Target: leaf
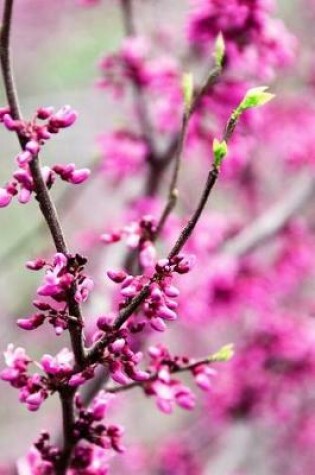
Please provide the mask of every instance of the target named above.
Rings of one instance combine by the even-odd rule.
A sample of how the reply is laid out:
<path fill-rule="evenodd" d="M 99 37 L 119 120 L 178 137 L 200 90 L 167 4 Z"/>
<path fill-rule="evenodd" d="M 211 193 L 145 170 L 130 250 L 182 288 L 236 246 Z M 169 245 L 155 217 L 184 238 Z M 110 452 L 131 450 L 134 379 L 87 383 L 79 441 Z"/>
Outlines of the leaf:
<path fill-rule="evenodd" d="M 213 361 L 224 362 L 231 360 L 234 355 L 234 344 L 228 344 L 224 346 L 219 350 L 219 351 L 212 355 L 211 355 L 210 359 Z"/>
<path fill-rule="evenodd" d="M 190 109 L 192 104 L 194 89 L 194 85 L 193 74 L 191 73 L 184 73 L 182 79 L 182 87 L 184 98 L 184 102 L 186 111 Z"/>
<path fill-rule="evenodd" d="M 216 39 L 214 49 L 214 54 L 215 62 L 216 66 L 221 68 L 225 53 L 225 45 L 224 38 L 221 32 L 220 32 Z"/>
<path fill-rule="evenodd" d="M 258 87 L 250 89 L 247 92 L 241 103 L 237 109 L 240 113 L 250 108 L 260 107 L 260 106 L 264 105 L 273 99 L 275 95 L 265 91 L 269 88 L 266 86 L 261 86 L 263 87 Z"/>
<path fill-rule="evenodd" d="M 223 159 L 224 159 L 228 152 L 228 149 L 226 141 L 224 141 L 220 142 L 219 140 L 215 138 L 213 142 L 213 143 L 214 165 L 219 168 L 221 164 Z"/>

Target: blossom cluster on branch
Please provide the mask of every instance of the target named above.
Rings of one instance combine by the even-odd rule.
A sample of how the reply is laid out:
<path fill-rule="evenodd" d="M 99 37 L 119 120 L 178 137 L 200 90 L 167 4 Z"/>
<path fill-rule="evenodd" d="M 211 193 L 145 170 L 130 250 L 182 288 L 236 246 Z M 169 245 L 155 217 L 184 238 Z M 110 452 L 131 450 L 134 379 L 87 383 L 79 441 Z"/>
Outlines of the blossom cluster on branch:
<path fill-rule="evenodd" d="M 68 105 L 56 111 L 51 107 L 39 107 L 30 121 L 22 118 L 11 67 L 10 39 L 18 4 L 5 0 L 0 38 L 0 56 L 7 104 L 0 109 L 0 123 L 18 138 L 20 149 L 15 158 L 18 169 L 0 192 L 0 207 L 8 206 L 15 195 L 21 204 L 35 196 L 56 248 L 51 258 L 42 253 L 26 263 L 26 269 L 44 274 L 33 303 L 36 311 L 17 320 L 18 329 L 50 332 L 49 323 L 57 337 L 69 337 L 69 347 L 33 359 L 24 348 L 10 343 L 4 353 L 6 366 L 0 373 L 0 378 L 18 390 L 19 401 L 35 413 L 50 396 L 59 396 L 62 416 L 61 437 L 56 440 L 46 427 L 26 455 L 17 461 L 18 475 L 105 475 L 109 473 L 195 475 L 207 474 L 209 459 L 201 454 L 203 445 L 217 444 L 235 421 L 258 422 L 264 430 L 273 431 L 286 423 L 293 435 L 279 429 L 276 443 L 279 459 L 272 473 L 291 475 L 313 472 L 312 444 L 315 436 L 308 418 L 314 419 L 315 332 L 312 323 L 314 305 L 310 290 L 315 268 L 315 247 L 311 217 L 296 217 L 296 204 L 279 216 L 271 204 L 280 197 L 281 185 L 292 175 L 291 186 L 296 187 L 295 173 L 313 173 L 314 155 L 312 132 L 315 122 L 311 77 L 303 98 L 280 94 L 270 106 L 252 111 L 273 99 L 266 86 L 256 87 L 262 80 L 268 83 L 297 60 L 297 40 L 276 16 L 274 0 L 189 0 L 179 42 L 179 31 L 146 31 L 139 20 L 144 0 L 115 0 L 114 5 L 121 13 L 126 34 L 117 50 L 106 54 L 100 59 L 97 88 L 122 110 L 122 123 L 96 137 L 99 157 L 95 172 L 106 183 L 108 204 L 112 189 L 121 193 L 124 208 L 102 229 L 90 229 L 82 252 L 69 250 L 50 191 L 57 177 L 70 184 L 82 184 L 91 174 L 90 168 L 79 168 L 73 163 L 42 166 L 40 162 L 48 139 L 76 122 L 78 113 Z M 177 407 L 191 411 L 196 405 L 198 388 L 204 418 L 177 436 L 161 440 L 154 455 L 145 444 L 130 448 L 123 440 L 124 427 L 110 420 L 109 406 L 115 415 L 115 404 L 137 393 L 152 399 L 163 414 L 171 414 Z M 93 268 L 84 269 L 96 252 L 108 259 L 101 278 Z M 107 290 L 103 311 L 94 311 L 92 300 L 104 279 Z M 106 9 L 108 5 L 100 0 L 78 0 L 76 6 Z M 205 209 L 218 177 L 221 184 L 216 188 L 218 211 Z M 271 216 L 265 228 L 261 228 L 260 215 L 267 207 Z M 134 191 L 130 183 L 137 180 L 143 184 L 143 192 Z M 285 450 L 292 449 L 293 463 L 286 463 Z M 111 253 L 121 255 L 120 263 L 111 264 Z M 178 339 L 167 341 L 169 329 Z M 236 353 L 233 359 L 233 348 L 228 341 L 235 341 Z M 113 456 L 127 451 L 124 457 Z"/>

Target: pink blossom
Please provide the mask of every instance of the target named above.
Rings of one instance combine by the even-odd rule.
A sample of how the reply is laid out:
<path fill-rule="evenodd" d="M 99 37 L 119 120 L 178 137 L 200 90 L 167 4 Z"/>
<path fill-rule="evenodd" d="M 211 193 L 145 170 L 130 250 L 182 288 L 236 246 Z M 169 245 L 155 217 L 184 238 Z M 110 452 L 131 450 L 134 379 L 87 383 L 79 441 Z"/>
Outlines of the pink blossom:
<path fill-rule="evenodd" d="M 188 19 L 187 32 L 190 43 L 195 47 L 205 51 L 209 50 L 218 34 L 222 32 L 226 45 L 226 60 L 229 66 L 241 68 L 246 68 L 261 76 L 269 77 L 274 74 L 274 69 L 285 66 L 293 60 L 296 47 L 296 40 L 287 30 L 281 22 L 272 18 L 273 2 L 268 0 L 251 2 L 247 1 L 232 0 L 227 7 L 224 0 L 215 1 L 211 0 L 192 0 L 192 12 Z M 264 67 L 260 71 L 258 70 L 263 63 Z"/>
<path fill-rule="evenodd" d="M 170 374 L 166 368 L 162 368 L 159 373 L 157 380 L 150 385 L 150 389 L 156 397 L 156 404 L 161 411 L 168 414 L 172 412 L 175 403 L 184 409 L 189 410 L 193 409 L 195 405 L 195 396 L 190 390 L 179 382 L 171 378 Z"/>
<path fill-rule="evenodd" d="M 10 193 L 4 188 L 0 188 L 0 207 L 5 207 L 9 205 L 13 197 L 14 196 Z"/>
<path fill-rule="evenodd" d="M 73 353 L 66 348 L 62 349 L 55 357 L 50 356 L 52 355 L 45 354 L 41 359 L 40 363 L 43 369 L 47 374 L 56 375 L 64 375 L 68 374 L 72 371 L 73 359 Z"/>
<path fill-rule="evenodd" d="M 103 157 L 102 168 L 105 172 L 115 180 L 121 180 L 126 178 L 133 174 L 139 172 L 144 165 L 148 152 L 148 148 L 145 142 L 141 138 L 136 135 L 124 130 L 120 130 L 113 133 L 105 134 L 99 138 L 99 143 L 102 156 Z"/>
<path fill-rule="evenodd" d="M 53 171 L 63 180 L 73 184 L 80 184 L 87 180 L 90 175 L 90 170 L 85 168 L 83 169 L 76 169 L 76 168 L 75 164 L 71 163 L 67 165 L 56 165 L 53 167 Z"/>
<path fill-rule="evenodd" d="M 71 126 L 76 120 L 78 116 L 77 112 L 72 109 L 69 105 L 65 106 L 54 113 L 49 117 L 48 126 L 48 131 L 51 132 L 55 133 L 57 131 L 61 128 L 66 128 Z"/>

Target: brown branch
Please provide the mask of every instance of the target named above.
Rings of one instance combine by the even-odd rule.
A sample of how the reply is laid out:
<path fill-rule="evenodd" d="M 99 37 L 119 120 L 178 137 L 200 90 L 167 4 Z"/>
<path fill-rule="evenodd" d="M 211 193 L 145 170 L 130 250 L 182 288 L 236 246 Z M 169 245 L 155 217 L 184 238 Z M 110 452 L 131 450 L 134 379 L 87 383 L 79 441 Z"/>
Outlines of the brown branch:
<path fill-rule="evenodd" d="M 137 32 L 136 33 L 135 21 L 133 11 L 133 7 L 132 0 L 121 0 L 121 7 L 123 19 L 124 29 L 126 36 L 136 36 Z"/>
<path fill-rule="evenodd" d="M 63 450 L 60 458 L 58 461 L 56 468 L 56 475 L 64 475 L 67 470 L 75 442 L 73 435 L 73 429 L 75 420 L 74 407 L 73 401 L 75 393 L 75 389 L 66 387 L 59 391 L 59 395 L 62 409 L 63 431 L 63 437 L 64 441 Z"/>
<path fill-rule="evenodd" d="M 0 39 L 0 59 L 5 91 L 11 115 L 16 120 L 23 120 L 13 75 L 10 45 L 10 37 L 12 18 L 13 4 L 13 0 L 5 0 Z M 69 252 L 61 226 L 58 214 L 47 187 L 42 176 L 39 159 L 38 155 L 30 162 L 30 169 L 34 183 L 36 197 L 41 211 L 50 231 L 53 240 L 57 251 L 67 255 Z M 73 349 L 77 364 L 82 366 L 84 359 L 84 351 L 81 328 L 82 322 L 82 317 L 80 308 L 74 298 L 75 289 L 72 289 L 69 299 L 69 308 L 71 315 L 75 317 L 78 323 L 69 321 L 69 330 Z M 17 137 L 19 141 L 21 148 L 24 149 L 28 139 L 17 131 Z"/>
<path fill-rule="evenodd" d="M 178 239 L 168 255 L 169 258 L 175 257 L 180 251 L 189 238 L 197 223 L 206 204 L 218 176 L 218 170 L 214 165 L 209 173 L 207 181 L 196 209 L 192 216 L 180 234 Z M 131 301 L 128 306 L 121 310 L 114 324 L 114 329 L 118 330 L 138 308 L 142 304 L 149 293 L 151 283 L 159 278 L 160 274 L 156 272 L 147 284 L 142 289 Z M 106 335 L 96 342 L 92 347 L 88 353 L 86 360 L 87 365 L 95 363 L 105 347 L 109 343 Z"/>
<path fill-rule="evenodd" d="M 218 176 L 218 170 L 214 165 L 209 173 L 201 198 L 197 207 L 191 218 L 186 225 L 182 231 L 178 239 L 168 255 L 169 260 L 170 259 L 176 256 L 180 252 L 192 233 L 204 209 Z"/>
<path fill-rule="evenodd" d="M 214 163 L 209 173 L 199 201 L 196 208 L 191 217 L 181 232 L 175 244 L 168 254 L 168 259 L 174 258 L 182 249 L 191 235 L 196 226 L 203 211 L 219 175 L 219 169 Z M 131 301 L 127 307 L 123 308 L 120 312 L 114 323 L 114 328 L 115 330 L 119 329 L 138 308 L 142 304 L 149 293 L 151 283 L 161 278 L 160 272 L 156 272 L 149 281 L 135 297 Z M 92 346 L 87 355 L 86 362 L 87 365 L 95 363 L 102 352 L 109 342 L 107 336 L 105 335 Z M 227 143 L 229 141 L 235 129 L 237 122 L 232 115 L 227 123 L 223 137 L 223 138 Z"/>
<path fill-rule="evenodd" d="M 179 176 L 181 159 L 182 157 L 184 146 L 189 120 L 189 115 L 184 112 L 181 129 L 178 140 L 177 149 L 175 156 L 175 163 L 168 194 L 168 198 L 159 220 L 157 226 L 154 237 L 155 240 L 159 236 L 164 226 L 167 219 L 176 205 L 178 196 L 178 192 L 177 185 Z"/>
<path fill-rule="evenodd" d="M 176 144 L 175 163 L 168 194 L 168 199 L 165 207 L 158 222 L 157 229 L 156 228 L 155 239 L 161 232 L 167 219 L 176 205 L 178 197 L 178 191 L 177 186 L 179 177 L 181 160 L 182 158 L 187 131 L 190 120 L 197 108 L 204 95 L 208 92 L 210 87 L 216 83 L 222 71 L 221 66 L 216 66 L 211 70 L 199 90 L 195 93 L 193 101 L 189 108 L 187 107 L 183 115 L 181 129 L 177 138 L 176 139 Z M 165 159 L 168 159 L 167 154 Z"/>
<path fill-rule="evenodd" d="M 18 119 L 21 115 L 15 83 L 13 78 L 12 69 L 11 47 L 10 43 L 12 19 L 13 5 L 14 0 L 5 0 L 0 35 L 0 57 L 3 79 L 5 86 L 5 90 L 11 110 L 12 118 Z"/>
<path fill-rule="evenodd" d="M 139 122 L 142 130 L 143 136 L 149 148 L 150 152 L 148 156 L 148 163 L 154 165 L 158 160 L 154 140 L 153 129 L 150 116 L 144 96 L 142 87 L 135 76 L 131 73 L 131 83 L 134 96 L 134 101 Z M 131 37 L 136 36 L 137 32 L 136 31 L 134 15 L 133 0 L 121 0 L 121 9 L 125 33 L 127 37 Z"/>
<path fill-rule="evenodd" d="M 11 115 L 16 120 L 23 120 L 19 104 L 17 90 L 16 90 L 12 66 L 10 43 L 13 7 L 14 0 L 5 0 L 0 37 L 0 55 L 1 67 L 5 91 Z M 38 155 L 30 162 L 30 170 L 34 183 L 36 198 L 44 218 L 48 226 L 57 251 L 67 255 L 69 253 L 68 249 L 56 209 L 42 175 Z M 80 308 L 74 297 L 75 291 L 74 286 L 69 293 L 68 303 L 70 316 L 74 316 L 76 321 L 69 320 L 69 330 L 71 342 L 77 366 L 82 367 L 85 357 L 82 333 L 82 316 Z M 65 459 L 64 467 L 59 470 L 58 475 L 63 475 L 66 471 L 67 466 L 73 446 L 72 435 L 72 428 L 74 417 L 74 411 L 73 402 L 74 392 L 70 391 L 67 395 L 62 391 L 60 391 L 60 397 L 62 402 L 63 414 L 64 440 L 64 448 L 62 457 Z M 17 137 L 23 151 L 28 140 L 25 136 L 17 131 Z"/>

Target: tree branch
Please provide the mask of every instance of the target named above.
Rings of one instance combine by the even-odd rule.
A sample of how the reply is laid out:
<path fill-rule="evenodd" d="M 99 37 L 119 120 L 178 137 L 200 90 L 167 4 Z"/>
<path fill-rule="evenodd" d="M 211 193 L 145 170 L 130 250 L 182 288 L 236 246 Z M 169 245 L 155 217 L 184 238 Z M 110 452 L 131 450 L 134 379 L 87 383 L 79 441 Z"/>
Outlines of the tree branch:
<path fill-rule="evenodd" d="M 21 113 L 12 69 L 12 63 L 10 49 L 10 35 L 12 19 L 13 0 L 6 0 L 5 3 L 0 39 L 0 59 L 5 91 L 12 118 L 16 120 L 24 120 Z M 43 216 L 48 226 L 57 251 L 67 255 L 69 252 L 61 226 L 57 211 L 41 173 L 39 158 L 37 155 L 30 163 L 30 169 L 34 183 L 36 197 Z M 77 364 L 82 365 L 84 358 L 84 351 L 81 326 L 82 324 L 82 317 L 80 308 L 74 298 L 75 289 L 73 289 L 69 298 L 69 307 L 71 314 L 77 319 L 78 324 L 69 321 L 69 329 Z M 24 149 L 28 139 L 17 131 L 17 135 L 21 148 Z"/>
<path fill-rule="evenodd" d="M 0 37 L 0 59 L 5 91 L 11 115 L 16 120 L 23 120 L 14 79 L 12 64 L 10 44 L 13 7 L 14 0 L 5 0 Z M 41 173 L 39 158 L 37 155 L 30 163 L 30 170 L 34 183 L 35 193 L 43 216 L 48 226 L 57 251 L 67 255 L 69 252 L 61 226 L 57 212 Z M 71 342 L 77 366 L 82 367 L 85 356 L 82 334 L 82 316 L 80 307 L 74 298 L 75 290 L 74 286 L 69 293 L 68 303 L 70 315 L 75 317 L 76 321 L 69 320 L 69 330 Z M 63 414 L 64 438 L 64 454 L 68 460 L 71 454 L 72 445 L 71 434 L 73 419 L 73 401 L 74 393 L 70 392 L 66 397 L 64 392 L 60 391 L 60 397 L 62 402 Z M 24 149 L 28 140 L 23 134 L 17 132 L 17 137 L 21 147 L 24 151 Z M 60 475 L 64 474 L 66 470 L 66 466 L 58 472 Z"/>
<path fill-rule="evenodd" d="M 6 267 L 16 255 L 25 249 L 25 245 L 44 232 L 46 228 L 46 222 L 41 222 L 35 226 L 16 240 L 8 250 L 0 256 L 0 271 Z M 56 200 L 56 207 L 61 209 L 62 213 L 59 213 L 63 216 L 71 209 L 73 204 L 78 202 L 78 195 L 74 193 L 72 187 L 67 186 Z M 82 195 L 87 189 L 87 187 L 93 183 L 93 180 L 97 175 L 93 172 L 97 167 L 99 160 L 100 159 L 94 160 L 88 165 L 92 172 L 90 177 L 80 195 L 80 199 L 82 199 Z M 44 248 L 41 252 L 45 252 Z"/>
<path fill-rule="evenodd" d="M 134 101 L 139 122 L 142 130 L 143 136 L 149 148 L 150 152 L 147 161 L 153 165 L 158 161 L 154 140 L 153 128 L 151 123 L 151 119 L 143 93 L 142 87 L 133 74 L 131 74 L 131 83 L 135 100 Z M 121 8 L 125 33 L 127 37 L 133 37 L 137 35 L 135 24 L 133 4 L 133 0 L 121 0 Z"/>
<path fill-rule="evenodd" d="M 235 256 L 240 257 L 254 250 L 281 230 L 292 217 L 298 213 L 308 200 L 315 196 L 315 180 L 313 176 L 309 174 L 302 173 L 294 182 L 291 188 L 278 203 L 274 205 L 250 224 L 243 229 L 239 234 L 225 242 L 221 249 L 223 253 L 227 253 Z"/>
<path fill-rule="evenodd" d="M 176 139 L 175 163 L 168 194 L 168 199 L 165 207 L 158 222 L 157 229 L 156 228 L 155 238 L 159 235 L 162 230 L 167 219 L 176 205 L 178 197 L 178 193 L 177 186 L 179 177 L 180 167 L 188 126 L 192 116 L 204 95 L 208 92 L 209 88 L 216 83 L 222 71 L 221 66 L 216 66 L 211 70 L 199 90 L 195 94 L 192 104 L 184 111 L 181 128 L 179 135 Z M 173 146 L 171 141 L 170 147 Z M 167 154 L 165 159 L 168 159 Z"/>
<path fill-rule="evenodd" d="M 197 224 L 210 196 L 219 174 L 219 169 L 214 162 L 209 173 L 199 201 L 195 210 L 180 234 L 175 244 L 168 254 L 168 259 L 174 258 L 182 249 L 191 235 Z M 119 329 L 138 308 L 142 304 L 149 293 L 151 283 L 159 279 L 161 276 L 157 271 L 142 289 L 131 301 L 128 306 L 121 310 L 113 325 L 114 330 Z M 109 342 L 107 336 L 105 335 L 92 346 L 87 355 L 86 362 L 87 365 L 95 363 L 105 347 Z M 223 139 L 228 143 L 235 129 L 237 121 L 232 114 L 227 123 L 223 137 Z"/>
<path fill-rule="evenodd" d="M 66 388 L 60 390 L 59 394 L 62 410 L 63 430 L 64 444 L 62 453 L 60 459 L 56 468 L 56 475 L 64 475 L 67 470 L 75 442 L 73 435 L 73 429 L 75 420 L 74 405 L 73 401 L 75 393 L 75 389 L 70 388 L 66 387 Z"/>
<path fill-rule="evenodd" d="M 176 256 L 180 251 L 189 238 L 197 223 L 203 211 L 218 176 L 218 170 L 214 165 L 209 174 L 199 202 L 196 209 L 191 218 L 183 229 L 177 241 L 169 253 L 168 258 L 170 259 Z M 142 289 L 131 301 L 128 306 L 121 310 L 114 324 L 114 329 L 118 330 L 138 308 L 142 304 L 149 293 L 151 283 L 159 278 L 160 275 L 157 271 L 145 286 Z M 92 347 L 88 353 L 86 360 L 87 365 L 95 363 L 101 353 L 108 343 L 107 335 L 96 342 Z"/>

